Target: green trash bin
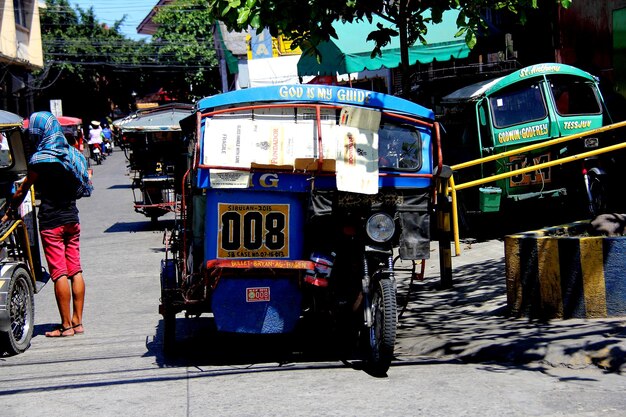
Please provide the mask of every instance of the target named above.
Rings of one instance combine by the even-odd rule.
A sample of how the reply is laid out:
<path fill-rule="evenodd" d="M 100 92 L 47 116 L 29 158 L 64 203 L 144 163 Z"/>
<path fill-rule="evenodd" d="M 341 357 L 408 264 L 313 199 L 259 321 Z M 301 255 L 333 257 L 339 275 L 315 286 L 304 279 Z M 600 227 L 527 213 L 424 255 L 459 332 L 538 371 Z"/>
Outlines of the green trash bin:
<path fill-rule="evenodd" d="M 483 187 L 479 189 L 480 194 L 479 205 L 480 211 L 485 213 L 490 212 L 498 212 L 500 208 L 502 189 L 498 187 Z"/>

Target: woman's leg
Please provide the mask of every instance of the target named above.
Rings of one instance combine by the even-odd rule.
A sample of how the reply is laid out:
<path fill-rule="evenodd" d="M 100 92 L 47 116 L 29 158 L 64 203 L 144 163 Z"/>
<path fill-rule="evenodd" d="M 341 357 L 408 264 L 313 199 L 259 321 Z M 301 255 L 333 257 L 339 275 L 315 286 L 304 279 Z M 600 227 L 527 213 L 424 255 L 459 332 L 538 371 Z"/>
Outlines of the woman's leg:
<path fill-rule="evenodd" d="M 48 264 L 51 277 L 54 283 L 54 289 L 57 306 L 60 314 L 61 322 L 61 329 L 57 329 L 53 331 L 44 333 L 46 336 L 51 337 L 70 336 L 74 334 L 71 321 L 71 290 L 66 267 L 64 242 L 63 235 L 63 227 L 43 230 L 40 231 L 44 253 Z"/>
<path fill-rule="evenodd" d="M 72 325 L 77 333 L 83 333 L 82 320 L 85 291 L 85 284 L 82 272 L 82 267 L 80 261 L 80 223 L 75 224 L 70 224 L 65 226 L 65 257 L 71 283 L 72 302 L 73 306 L 72 319 Z"/>
<path fill-rule="evenodd" d="M 74 330 L 72 328 L 71 314 L 70 307 L 71 295 L 70 284 L 67 276 L 63 275 L 54 281 L 54 289 L 57 305 L 61 319 L 61 329 L 57 329 L 44 333 L 48 337 L 70 336 L 74 334 Z"/>
<path fill-rule="evenodd" d="M 85 289 L 85 285 L 82 273 L 79 272 L 71 278 L 71 290 L 72 296 L 73 310 L 71 322 L 76 332 L 83 332 L 82 322 L 82 318 L 84 302 Z"/>

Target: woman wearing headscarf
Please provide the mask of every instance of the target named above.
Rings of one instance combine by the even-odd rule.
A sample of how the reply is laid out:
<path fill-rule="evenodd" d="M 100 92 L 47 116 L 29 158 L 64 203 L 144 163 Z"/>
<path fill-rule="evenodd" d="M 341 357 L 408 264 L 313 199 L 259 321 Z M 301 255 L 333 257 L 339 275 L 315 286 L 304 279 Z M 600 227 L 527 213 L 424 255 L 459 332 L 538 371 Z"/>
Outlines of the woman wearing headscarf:
<path fill-rule="evenodd" d="M 55 296 L 61 320 L 60 326 L 44 334 L 48 337 L 66 337 L 84 332 L 82 321 L 85 287 L 80 260 L 80 226 L 76 199 L 90 194 L 92 189 L 87 170 L 87 163 L 83 155 L 67 142 L 57 119 L 50 112 L 36 112 L 31 115 L 29 122 L 29 134 L 35 150 L 28 163 L 28 171 L 25 179 L 18 188 L 2 221 L 6 221 L 22 202 L 32 186 L 35 185 L 41 200 L 38 216 L 41 239 L 51 278 L 54 283 Z"/>

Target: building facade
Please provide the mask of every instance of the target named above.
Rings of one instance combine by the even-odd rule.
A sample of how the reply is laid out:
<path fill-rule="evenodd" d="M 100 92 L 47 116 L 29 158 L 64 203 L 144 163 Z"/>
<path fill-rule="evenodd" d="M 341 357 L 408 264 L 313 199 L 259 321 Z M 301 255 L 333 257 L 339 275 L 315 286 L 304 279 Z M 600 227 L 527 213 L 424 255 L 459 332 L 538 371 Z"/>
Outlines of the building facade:
<path fill-rule="evenodd" d="M 34 111 L 32 83 L 32 72 L 43 68 L 43 57 L 39 11 L 40 3 L 36 0 L 0 0 L 0 109 L 10 111 L 25 116 Z"/>

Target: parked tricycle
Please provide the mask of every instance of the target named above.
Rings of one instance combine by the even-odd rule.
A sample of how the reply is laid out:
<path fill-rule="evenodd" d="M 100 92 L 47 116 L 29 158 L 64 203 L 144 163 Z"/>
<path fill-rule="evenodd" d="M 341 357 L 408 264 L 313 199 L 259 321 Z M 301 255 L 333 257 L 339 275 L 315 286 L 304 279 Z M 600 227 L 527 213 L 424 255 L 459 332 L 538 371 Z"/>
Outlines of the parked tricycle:
<path fill-rule="evenodd" d="M 0 225 L 0 353 L 16 354 L 24 352 L 30 345 L 34 327 L 34 294 L 40 291 L 50 277 L 42 267 L 33 189 L 19 208 L 19 216 L 13 216 L 16 220 L 10 220 Z M 23 121 L 21 117 L 5 111 L 0 111 L 0 202 L 2 215 L 8 207 L 7 200 L 11 198 L 17 182 L 25 178 L 27 170 L 27 156 L 29 152 L 28 140 L 23 133 Z"/>
<path fill-rule="evenodd" d="M 120 130 L 122 136 L 120 144 L 129 162 L 129 167 L 133 175 L 132 184 L 135 211 L 148 217 L 154 222 L 167 213 L 179 210 L 176 195 L 181 193 L 180 187 L 181 183 L 174 181 L 176 175 L 181 176 L 186 167 L 187 144 L 183 140 L 179 120 L 192 114 L 193 106 L 186 104 L 170 104 L 154 108 L 139 111 L 125 118 L 114 122 L 114 127 Z"/>
<path fill-rule="evenodd" d="M 372 372 L 385 373 L 393 358 L 397 320 L 396 279 L 395 270 L 398 259 L 414 262 L 430 257 L 430 219 L 434 193 L 433 150 L 438 150 L 438 129 L 433 112 L 417 104 L 385 94 L 338 86 L 306 85 L 283 85 L 234 91 L 202 99 L 197 104 L 197 113 L 180 124 L 194 126 L 187 131 L 191 151 L 188 169 L 180 179 L 182 186 L 181 214 L 173 230 L 166 233 L 167 251 L 162 263 L 160 312 L 163 316 L 165 350 L 170 352 L 175 342 L 176 314 L 184 311 L 186 317 L 211 312 L 218 332 L 254 334 L 281 334 L 293 332 L 303 319 L 330 323 L 350 349 L 355 348 Z"/>
<path fill-rule="evenodd" d="M 507 211 L 528 200 L 537 203 L 543 201 L 560 202 L 575 215 L 589 218 L 611 208 L 610 173 L 616 166 L 614 153 L 591 155 L 587 152 L 601 149 L 618 142 L 614 132 L 589 135 L 583 134 L 613 123 L 599 88 L 597 79 L 589 73 L 568 65 L 557 63 L 544 63 L 520 69 L 506 76 L 467 86 L 443 98 L 442 124 L 447 131 L 446 138 L 442 140 L 447 163 L 453 166 L 456 183 L 471 181 L 538 165 L 539 169 L 531 170 L 463 191 L 459 196 L 462 220 L 474 215 L 487 215 Z M 470 167 L 462 166 L 470 161 L 499 155 L 503 157 Z M 584 155 L 574 162 L 551 166 L 539 165 L 559 160 L 563 161 L 576 155 Z M 506 154 L 526 146 L 542 143 L 546 145 Z M 571 135 L 578 135 L 575 139 L 565 141 Z"/>

